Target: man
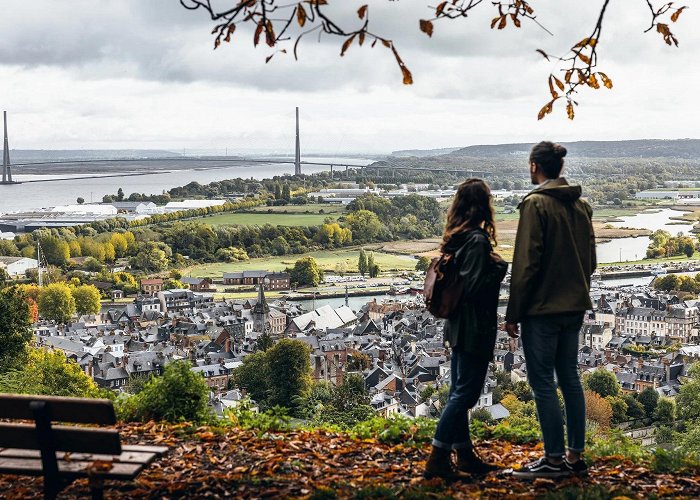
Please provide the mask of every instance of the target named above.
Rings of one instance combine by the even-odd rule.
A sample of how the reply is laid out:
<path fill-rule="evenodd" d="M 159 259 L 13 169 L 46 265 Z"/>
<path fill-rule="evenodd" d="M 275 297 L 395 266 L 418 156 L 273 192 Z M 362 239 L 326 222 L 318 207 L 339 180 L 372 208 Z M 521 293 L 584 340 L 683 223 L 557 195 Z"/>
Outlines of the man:
<path fill-rule="evenodd" d="M 513 476 L 528 478 L 545 477 L 554 478 L 587 473 L 587 466 L 581 457 L 585 438 L 585 403 L 577 365 L 578 338 L 585 311 L 592 308 L 589 291 L 591 277 L 596 267 L 595 240 L 592 225 L 592 209 L 581 197 L 581 187 L 569 185 L 561 175 L 566 149 L 560 145 L 542 141 L 533 147 L 529 161 L 531 180 L 537 186 L 519 205 L 520 215 L 511 276 L 510 298 L 506 315 L 506 329 L 511 338 L 518 338 L 521 325 L 528 380 L 534 393 L 538 416 L 543 435 L 545 455 L 541 459 L 513 471 Z M 567 436 L 567 446 L 565 450 L 562 416 L 557 395 L 557 381 L 565 401 Z"/>

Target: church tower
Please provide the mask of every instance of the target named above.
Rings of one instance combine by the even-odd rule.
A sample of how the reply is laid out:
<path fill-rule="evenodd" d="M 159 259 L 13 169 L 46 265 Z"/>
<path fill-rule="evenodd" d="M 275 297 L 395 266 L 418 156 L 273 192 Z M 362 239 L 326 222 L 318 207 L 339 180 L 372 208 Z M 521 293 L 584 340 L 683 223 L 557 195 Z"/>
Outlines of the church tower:
<path fill-rule="evenodd" d="M 269 318 L 270 309 L 264 294 L 264 280 L 261 280 L 258 286 L 258 298 L 256 303 L 252 309 L 252 314 L 254 322 L 254 331 L 260 333 L 267 331 L 269 333 L 271 329 L 271 324 Z"/>

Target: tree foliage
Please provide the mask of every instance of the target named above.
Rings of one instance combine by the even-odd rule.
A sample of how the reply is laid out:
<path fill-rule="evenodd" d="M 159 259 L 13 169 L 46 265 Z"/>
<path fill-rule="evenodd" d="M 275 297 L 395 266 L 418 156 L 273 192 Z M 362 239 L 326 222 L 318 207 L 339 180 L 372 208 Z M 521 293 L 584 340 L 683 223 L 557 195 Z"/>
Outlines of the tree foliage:
<path fill-rule="evenodd" d="M 100 292 L 94 285 L 82 285 L 71 289 L 71 293 L 73 296 L 75 303 L 75 310 L 78 315 L 83 315 L 96 314 L 100 312 L 101 307 Z"/>
<path fill-rule="evenodd" d="M 321 282 L 322 276 L 322 272 L 314 258 L 309 256 L 296 260 L 294 267 L 290 271 L 290 280 L 300 286 L 310 286 L 315 287 Z"/>
<path fill-rule="evenodd" d="M 585 387 L 590 390 L 605 398 L 609 396 L 615 397 L 619 395 L 621 390 L 620 385 L 615 375 L 610 371 L 603 369 L 598 369 L 584 376 L 583 381 Z"/>
<path fill-rule="evenodd" d="M 30 308 L 29 297 L 20 287 L 11 287 L 0 290 L 0 372 L 20 366 L 25 356 L 27 347 L 32 337 L 31 326 L 32 320 Z"/>
<path fill-rule="evenodd" d="M 94 381 L 73 360 L 68 360 L 63 352 L 39 348 L 29 350 L 27 361 L 23 364 L 21 368 L 8 371 L 0 376 L 0 392 L 79 397 L 98 397 L 100 392 Z"/>
<path fill-rule="evenodd" d="M 591 390 L 585 391 L 586 413 L 586 419 L 595 422 L 602 428 L 609 428 L 612 422 L 613 412 L 610 403 L 598 393 Z"/>
<path fill-rule="evenodd" d="M 40 294 L 38 302 L 40 317 L 60 323 L 68 323 L 76 311 L 76 302 L 69 286 L 64 283 L 52 283 L 43 288 Z"/>

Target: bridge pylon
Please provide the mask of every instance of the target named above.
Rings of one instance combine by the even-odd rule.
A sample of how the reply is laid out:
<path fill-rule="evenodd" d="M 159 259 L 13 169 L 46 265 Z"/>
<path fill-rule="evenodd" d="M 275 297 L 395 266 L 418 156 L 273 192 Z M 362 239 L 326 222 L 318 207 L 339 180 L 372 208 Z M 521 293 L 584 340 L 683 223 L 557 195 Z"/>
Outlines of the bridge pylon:
<path fill-rule="evenodd" d="M 301 161 L 300 154 L 301 156 L 300 146 L 299 123 L 299 109 L 300 108 L 296 107 L 296 131 L 295 154 L 295 175 L 301 175 Z"/>

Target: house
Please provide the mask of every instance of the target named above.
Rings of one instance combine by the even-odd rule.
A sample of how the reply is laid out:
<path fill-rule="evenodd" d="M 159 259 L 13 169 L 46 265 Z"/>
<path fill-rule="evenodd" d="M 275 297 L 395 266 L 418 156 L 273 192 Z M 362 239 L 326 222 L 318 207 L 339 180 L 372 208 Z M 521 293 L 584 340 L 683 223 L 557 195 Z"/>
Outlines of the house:
<path fill-rule="evenodd" d="M 226 285 L 245 285 L 254 286 L 261 283 L 265 285 L 265 290 L 288 290 L 291 286 L 291 279 L 289 274 L 284 272 L 275 273 L 261 270 L 256 270 L 252 271 L 248 271 L 225 273 L 223 275 L 223 283 Z"/>
<path fill-rule="evenodd" d="M 16 257 L 0 256 L 0 269 L 4 269 L 10 277 L 24 276 L 29 269 L 38 269 L 38 260 L 24 257 Z"/>
<path fill-rule="evenodd" d="M 209 278 L 201 278 L 183 277 L 181 280 L 182 283 L 188 285 L 189 289 L 196 292 L 206 292 L 212 290 L 212 280 Z"/>
<path fill-rule="evenodd" d="M 141 292 L 146 295 L 152 296 L 156 295 L 163 290 L 164 280 L 159 278 L 153 279 L 141 279 Z"/>

